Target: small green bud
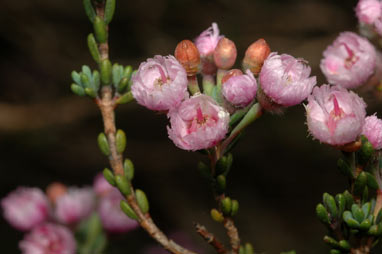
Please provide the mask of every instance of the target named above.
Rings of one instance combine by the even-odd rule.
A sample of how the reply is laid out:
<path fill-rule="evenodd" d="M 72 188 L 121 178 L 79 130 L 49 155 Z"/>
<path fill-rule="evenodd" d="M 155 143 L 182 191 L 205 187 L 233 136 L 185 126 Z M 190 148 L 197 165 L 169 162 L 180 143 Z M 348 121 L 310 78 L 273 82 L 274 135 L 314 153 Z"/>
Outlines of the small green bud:
<path fill-rule="evenodd" d="M 337 162 L 337 166 L 341 173 L 346 176 L 352 178 L 353 176 L 352 168 L 351 168 L 350 164 L 346 161 L 344 159 L 340 158 Z"/>
<path fill-rule="evenodd" d="M 361 172 L 356 179 L 354 186 L 354 193 L 359 196 L 362 195 L 367 182 L 367 174 L 365 172 Z"/>
<path fill-rule="evenodd" d="M 132 208 L 130 206 L 125 200 L 121 200 L 120 205 L 122 211 L 130 218 L 134 220 L 138 220 L 138 218 L 136 214 Z"/>
<path fill-rule="evenodd" d="M 71 89 L 73 93 L 79 96 L 84 96 L 85 94 L 85 92 L 83 88 L 82 87 L 78 85 L 73 83 L 72 85 L 71 83 Z"/>
<path fill-rule="evenodd" d="M 119 82 L 117 86 L 117 89 L 119 93 L 121 93 L 126 90 L 127 87 L 129 82 L 129 79 L 125 77 L 123 77 Z"/>
<path fill-rule="evenodd" d="M 148 212 L 149 210 L 149 203 L 145 193 L 142 191 L 143 190 L 137 189 L 135 193 L 137 202 L 141 210 L 144 214 Z"/>
<path fill-rule="evenodd" d="M 336 199 L 338 206 L 339 214 L 341 215 L 345 209 L 346 205 L 346 200 L 343 194 L 337 194 L 335 199 Z"/>
<path fill-rule="evenodd" d="M 134 98 L 131 91 L 128 92 L 119 97 L 116 101 L 117 104 L 123 104 L 128 103 L 134 100 Z"/>
<path fill-rule="evenodd" d="M 115 9 L 116 3 L 116 1 L 114 0 L 106 0 L 105 7 L 104 20 L 106 24 L 109 24 L 111 21 L 113 17 Z"/>
<path fill-rule="evenodd" d="M 113 172 L 110 169 L 106 168 L 103 171 L 103 175 L 104 177 L 110 185 L 115 186 L 116 186 L 116 184 Z"/>
<path fill-rule="evenodd" d="M 134 177 L 134 166 L 131 160 L 129 159 L 125 159 L 124 164 L 124 171 L 125 175 L 127 178 L 127 179 L 131 181 Z"/>
<path fill-rule="evenodd" d="M 84 6 L 85 12 L 91 22 L 93 22 L 96 16 L 96 13 L 93 7 L 91 2 L 93 1 L 89 0 L 83 0 L 83 4 Z"/>
<path fill-rule="evenodd" d="M 103 59 L 100 65 L 101 76 L 101 80 L 103 85 L 109 85 L 111 81 L 112 72 L 112 68 L 111 63 L 108 59 Z"/>
<path fill-rule="evenodd" d="M 126 196 L 131 194 L 131 188 L 130 183 L 125 176 L 120 175 L 116 175 L 115 177 L 115 181 L 118 188 L 122 194 Z"/>
<path fill-rule="evenodd" d="M 81 85 L 81 77 L 79 73 L 75 71 L 72 71 L 71 76 L 73 80 L 77 85 Z"/>
<path fill-rule="evenodd" d="M 338 213 L 338 211 L 335 200 L 330 194 L 326 193 L 323 194 L 323 199 L 324 203 L 328 209 L 329 212 L 332 218 L 337 217 Z"/>
<path fill-rule="evenodd" d="M 97 96 L 97 95 L 95 91 L 91 88 L 87 88 L 89 87 L 85 88 L 85 90 L 84 90 L 87 95 L 92 98 L 98 97 Z"/>
<path fill-rule="evenodd" d="M 351 248 L 351 247 L 348 241 L 344 240 L 340 240 L 339 243 L 340 247 L 345 250 L 350 250 Z"/>
<path fill-rule="evenodd" d="M 90 33 L 87 38 L 88 45 L 89 51 L 95 62 L 99 64 L 101 59 L 100 54 L 98 48 L 98 46 L 93 34 L 91 33 Z"/>
<path fill-rule="evenodd" d="M 110 154 L 110 151 L 108 141 L 106 136 L 103 132 L 99 134 L 97 139 L 99 147 L 102 152 L 103 153 L 107 156 L 111 155 Z"/>
<path fill-rule="evenodd" d="M 210 214 L 213 220 L 217 222 L 222 222 L 224 221 L 224 217 L 223 214 L 216 209 L 214 208 L 215 209 L 211 209 Z"/>
<path fill-rule="evenodd" d="M 330 254 L 340 254 L 343 253 L 339 250 L 335 249 L 331 249 L 330 252 Z"/>
<path fill-rule="evenodd" d="M 231 216 L 235 216 L 237 213 L 239 209 L 239 202 L 236 200 L 232 200 Z"/>
<path fill-rule="evenodd" d="M 231 199 L 229 197 L 225 197 L 225 198 L 221 200 L 221 206 L 222 210 L 225 215 L 229 215 L 231 213 L 232 203 Z"/>
<path fill-rule="evenodd" d="M 352 207 L 352 212 L 353 218 L 357 220 L 360 224 L 365 218 L 365 215 L 361 208 L 356 204 L 353 204 Z"/>
<path fill-rule="evenodd" d="M 349 211 L 345 211 L 343 214 L 343 219 L 347 224 L 349 227 L 354 228 L 358 228 L 359 226 L 359 222 L 353 218 L 352 213 Z"/>
<path fill-rule="evenodd" d="M 89 76 L 84 73 L 81 73 L 80 78 L 81 76 L 81 81 L 82 85 L 86 88 L 92 88 L 90 81 Z"/>
<path fill-rule="evenodd" d="M 333 238 L 329 236 L 325 235 L 323 239 L 325 243 L 326 243 L 332 247 L 338 247 L 340 246 L 338 242 Z"/>
<path fill-rule="evenodd" d="M 118 153 L 123 153 L 126 147 L 126 136 L 123 130 L 119 129 L 116 133 L 116 149 Z"/>
<path fill-rule="evenodd" d="M 325 224 L 330 224 L 330 221 L 328 213 L 326 209 L 323 204 L 322 205 L 321 203 L 317 205 L 316 210 L 316 214 L 320 221 Z"/>
<path fill-rule="evenodd" d="M 108 33 L 107 31 L 105 22 L 98 16 L 97 16 L 94 18 L 93 27 L 95 33 L 95 37 L 99 43 L 104 43 L 107 41 Z"/>
<path fill-rule="evenodd" d="M 244 248 L 245 250 L 245 254 L 254 254 L 254 250 L 252 245 L 250 243 L 246 243 Z"/>
<path fill-rule="evenodd" d="M 377 181 L 376 180 L 375 176 L 374 176 L 371 174 L 367 172 L 366 171 L 367 177 L 367 184 L 370 188 L 375 190 L 379 189 L 379 186 Z"/>
<path fill-rule="evenodd" d="M 368 219 L 364 220 L 360 225 L 360 229 L 365 230 L 369 230 L 369 229 L 371 226 L 371 221 Z"/>
<path fill-rule="evenodd" d="M 86 75 L 90 80 L 91 77 L 91 73 L 92 75 L 90 67 L 86 65 L 83 65 L 82 68 L 82 73 Z"/>
<path fill-rule="evenodd" d="M 224 175 L 220 175 L 216 178 L 217 184 L 217 188 L 219 192 L 224 192 L 224 191 L 226 188 L 226 177 Z"/>

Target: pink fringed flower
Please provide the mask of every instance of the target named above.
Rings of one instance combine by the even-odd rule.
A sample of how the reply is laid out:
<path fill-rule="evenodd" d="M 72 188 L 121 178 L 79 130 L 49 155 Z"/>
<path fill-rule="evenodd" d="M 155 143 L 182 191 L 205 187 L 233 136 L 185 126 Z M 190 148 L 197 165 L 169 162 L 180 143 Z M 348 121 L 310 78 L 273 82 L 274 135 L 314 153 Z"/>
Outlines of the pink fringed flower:
<path fill-rule="evenodd" d="M 119 191 L 115 189 L 105 194 L 107 195 L 102 196 L 99 202 L 98 210 L 101 220 L 103 226 L 107 231 L 116 233 L 125 232 L 132 230 L 138 227 L 139 225 L 137 221 L 130 219 L 127 215 L 123 213 L 120 207 L 120 202 L 123 198 Z"/>
<path fill-rule="evenodd" d="M 248 104 L 252 102 L 256 95 L 257 89 L 257 83 L 251 71 L 248 69 L 245 74 L 231 77 L 226 81 L 222 84 L 222 93 L 225 99 L 232 104 L 239 107 L 244 107 L 248 105 Z"/>
<path fill-rule="evenodd" d="M 63 226 L 55 224 L 48 223 L 36 227 L 27 235 L 24 238 L 19 244 L 22 254 L 76 254 L 76 242 L 72 233 L 70 230 Z"/>
<path fill-rule="evenodd" d="M 110 185 L 104 177 L 102 173 L 98 173 L 94 179 L 93 188 L 95 193 L 100 196 L 104 195 L 113 190 L 115 188 L 111 185 Z"/>
<path fill-rule="evenodd" d="M 145 62 L 141 63 L 137 72 L 132 78 L 133 82 L 131 89 L 133 95 L 138 103 L 152 110 L 162 111 L 166 111 L 174 107 L 177 107 L 184 98 L 188 96 L 187 87 L 188 81 L 186 72 L 180 63 L 172 56 L 162 57 L 164 56 L 155 56 L 154 58 L 150 58 Z"/>
<path fill-rule="evenodd" d="M 382 149 L 382 120 L 377 118 L 376 115 L 374 115 L 366 117 L 365 122 L 363 129 L 362 134 L 367 137 L 368 141 L 372 144 L 374 148 L 378 150 Z"/>
<path fill-rule="evenodd" d="M 19 187 L 19 188 L 12 192 L 6 197 L 1 201 L 1 205 L 4 212 L 4 216 L 9 223 L 18 230 L 27 231 L 38 225 L 43 222 L 48 218 L 50 209 L 48 200 L 46 196 L 40 189 L 36 188 Z"/>
<path fill-rule="evenodd" d="M 366 113 L 365 109 L 366 105 L 363 100 L 358 95 L 339 86 L 322 85 L 313 89 L 313 93 L 308 98 L 308 103 L 306 107 L 307 122 L 309 130 L 313 137 L 324 143 L 337 146 L 343 145 L 355 141 L 361 133 L 364 124 Z"/>
<path fill-rule="evenodd" d="M 215 145 L 224 138 L 228 130 L 229 114 L 225 109 L 221 107 L 209 96 L 201 94 L 197 94 L 185 101 L 176 109 L 169 112 L 168 117 L 170 118 L 171 128 L 167 126 L 169 138 L 180 148 L 186 150 L 192 150 L 192 151 L 209 148 Z"/>
<path fill-rule="evenodd" d="M 360 22 L 366 24 L 372 25 L 381 15 L 381 2 L 378 0 L 360 0 L 357 5 L 356 10 L 356 14 Z"/>
<path fill-rule="evenodd" d="M 211 27 L 210 27 L 199 35 L 195 40 L 195 44 L 199 51 L 201 57 L 204 57 L 213 54 L 216 47 L 220 39 L 224 37 L 225 36 L 219 35 L 219 29 L 217 24 L 213 22 Z"/>
<path fill-rule="evenodd" d="M 73 187 L 68 189 L 67 193 L 59 197 L 56 202 L 55 215 L 59 222 L 69 224 L 76 223 L 90 215 L 90 214 L 94 208 L 95 204 L 95 196 L 93 190 L 90 188 L 75 188 Z"/>
<path fill-rule="evenodd" d="M 343 32 L 337 38 L 323 53 L 324 58 L 321 60 L 320 67 L 329 82 L 329 83 L 339 85 L 348 88 L 355 88 L 363 84 L 373 74 L 376 63 L 376 52 L 372 44 L 367 39 L 363 38 L 352 32 Z"/>
<path fill-rule="evenodd" d="M 265 61 L 260 73 L 260 84 L 263 92 L 273 101 L 282 106 L 292 106 L 300 103 L 307 98 L 307 96 L 311 93 L 312 89 L 316 84 L 316 76 L 310 77 L 311 69 L 307 64 L 305 60 L 301 59 L 297 59 L 292 56 L 285 54 L 279 55 L 275 52 L 272 52 Z"/>

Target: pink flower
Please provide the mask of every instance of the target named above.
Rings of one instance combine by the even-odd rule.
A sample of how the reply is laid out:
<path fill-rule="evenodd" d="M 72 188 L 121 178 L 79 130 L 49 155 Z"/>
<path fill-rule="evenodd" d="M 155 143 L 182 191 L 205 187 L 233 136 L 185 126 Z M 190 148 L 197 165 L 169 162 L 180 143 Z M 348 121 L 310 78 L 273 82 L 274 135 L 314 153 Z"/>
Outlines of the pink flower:
<path fill-rule="evenodd" d="M 119 191 L 115 189 L 105 194 L 107 195 L 102 196 L 99 202 L 98 210 L 103 227 L 108 231 L 116 233 L 125 232 L 132 230 L 138 227 L 139 225 L 137 221 L 130 219 L 127 215 L 123 213 L 120 207 L 120 202 L 123 198 Z"/>
<path fill-rule="evenodd" d="M 312 89 L 316 84 L 316 76 L 309 77 L 311 69 L 303 59 L 297 59 L 292 56 L 285 54 L 279 55 L 275 52 L 272 52 L 265 61 L 260 73 L 260 84 L 263 91 L 271 100 L 283 106 L 292 106 L 301 103 L 311 93 Z"/>
<path fill-rule="evenodd" d="M 225 99 L 235 106 L 244 107 L 248 105 L 248 104 L 252 102 L 256 95 L 257 89 L 257 82 L 249 68 L 245 74 L 237 76 L 233 76 L 223 83 L 222 88 L 222 93 Z"/>
<path fill-rule="evenodd" d="M 182 149 L 196 151 L 194 150 L 206 149 L 216 145 L 221 140 L 224 138 L 228 130 L 229 114 L 225 109 L 221 107 L 209 96 L 202 94 L 197 94 L 184 101 L 179 107 L 169 112 L 168 117 L 170 118 L 171 128 L 167 126 L 169 138 L 175 143 L 175 145 Z"/>
<path fill-rule="evenodd" d="M 76 242 L 73 235 L 71 231 L 65 227 L 56 224 L 47 223 L 36 227 L 27 235 L 24 238 L 19 244 L 20 249 L 22 250 L 22 254 L 76 254 Z"/>
<path fill-rule="evenodd" d="M 340 85 L 346 88 L 355 88 L 363 84 L 373 74 L 376 63 L 376 52 L 373 46 L 367 39 L 363 38 L 352 32 L 343 32 L 337 38 L 323 53 L 324 58 L 321 60 L 320 67 L 329 82 L 333 84 Z"/>
<path fill-rule="evenodd" d="M 50 209 L 48 200 L 46 196 L 40 189 L 36 188 L 20 187 L 1 200 L 1 205 L 4 212 L 4 216 L 9 223 L 14 227 L 19 230 L 26 231 L 30 230 L 34 227 L 43 222 L 48 218 Z"/>
<path fill-rule="evenodd" d="M 381 5 L 380 1 L 376 0 L 360 0 L 357 5 L 356 10 L 356 14 L 360 22 L 367 24 L 373 24 L 381 15 Z"/>
<path fill-rule="evenodd" d="M 178 106 L 183 99 L 188 96 L 187 89 L 188 80 L 186 72 L 180 63 L 172 56 L 162 57 L 164 56 L 155 56 L 154 58 L 150 58 L 145 62 L 141 63 L 137 72 L 132 78 L 133 82 L 131 89 L 133 95 L 138 103 L 152 110 L 165 111 Z"/>
<path fill-rule="evenodd" d="M 313 93 L 308 98 L 308 103 L 306 106 L 306 111 L 308 128 L 313 137 L 324 143 L 337 146 L 346 144 L 355 141 L 361 133 L 364 124 L 366 113 L 365 109 L 366 105 L 363 100 L 358 95 L 339 86 L 322 85 L 313 89 Z"/>
<path fill-rule="evenodd" d="M 58 198 L 56 202 L 55 215 L 59 222 L 69 224 L 76 223 L 90 215 L 90 214 L 94 208 L 95 204 L 95 197 L 94 193 L 92 189 L 87 187 L 85 188 L 80 188 L 70 187 L 66 193 Z"/>
<path fill-rule="evenodd" d="M 373 146 L 374 148 L 378 150 L 382 149 L 382 120 L 377 118 L 376 115 L 374 115 L 366 117 L 364 126 L 363 127 L 362 133 L 368 140 Z"/>
<path fill-rule="evenodd" d="M 115 188 L 111 185 L 110 185 L 104 177 L 102 173 L 98 173 L 100 174 L 97 174 L 95 178 L 94 177 L 93 189 L 96 194 L 100 196 L 104 195 L 113 190 Z"/>
<path fill-rule="evenodd" d="M 204 57 L 213 54 L 216 47 L 220 39 L 224 37 L 225 36 L 219 35 L 219 29 L 217 24 L 213 22 L 211 27 L 201 33 L 195 40 L 195 44 L 199 51 L 201 57 Z"/>

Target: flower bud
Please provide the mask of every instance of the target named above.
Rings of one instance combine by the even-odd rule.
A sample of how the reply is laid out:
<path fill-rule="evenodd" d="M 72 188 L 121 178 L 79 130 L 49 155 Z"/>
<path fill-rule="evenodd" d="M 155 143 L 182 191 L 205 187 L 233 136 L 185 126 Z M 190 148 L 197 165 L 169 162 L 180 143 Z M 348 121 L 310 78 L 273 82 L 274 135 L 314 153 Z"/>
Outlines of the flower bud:
<path fill-rule="evenodd" d="M 237 69 L 233 69 L 225 73 L 221 81 L 223 85 L 226 81 L 232 77 L 243 75 L 243 72 L 241 70 Z"/>
<path fill-rule="evenodd" d="M 63 195 L 67 192 L 67 187 L 63 184 L 58 182 L 54 182 L 54 183 L 49 184 L 46 190 L 46 194 L 47 194 L 49 200 L 54 204 L 59 197 Z"/>
<path fill-rule="evenodd" d="M 249 69 L 251 70 L 254 75 L 258 75 L 260 72 L 264 62 L 266 58 L 267 58 L 271 51 L 269 46 L 264 39 L 260 39 L 250 45 L 246 51 L 245 54 L 242 65 L 244 70 Z"/>
<path fill-rule="evenodd" d="M 225 99 L 230 103 L 235 106 L 240 107 L 244 107 L 251 103 L 256 96 L 257 88 L 257 82 L 250 70 L 247 70 L 246 74 L 239 75 L 232 73 L 233 71 L 228 72 L 229 79 L 226 74 L 222 80 L 225 80 L 222 85 L 222 93 Z"/>
<path fill-rule="evenodd" d="M 357 16 L 360 23 L 368 24 L 371 25 L 380 17 L 382 13 L 381 6 L 381 2 L 377 0 L 360 0 L 357 5 L 355 11 L 356 9 L 356 16 Z"/>
<path fill-rule="evenodd" d="M 231 68 L 234 64 L 236 60 L 237 54 L 237 50 L 235 44 L 235 43 L 227 38 L 224 38 L 220 39 L 216 47 L 213 55 L 215 64 L 219 69 L 223 69 L 227 70 Z"/>
<path fill-rule="evenodd" d="M 189 40 L 184 40 L 179 43 L 178 44 L 175 50 L 174 56 L 184 68 L 186 71 L 188 76 L 195 76 L 198 71 L 200 63 L 200 55 L 198 50 L 193 42 Z"/>
<path fill-rule="evenodd" d="M 32 188 L 20 187 L 9 194 L 1 200 L 1 207 L 2 207 L 5 219 L 14 227 L 19 230 L 26 231 L 30 230 L 34 227 L 43 222 L 48 218 L 50 209 L 47 197 L 45 195 L 41 190 L 37 188 Z"/>
<path fill-rule="evenodd" d="M 50 223 L 46 223 L 36 227 L 28 234 L 24 238 L 19 244 L 22 253 L 44 253 L 67 254 L 76 254 L 76 242 L 74 236 L 70 230 L 64 226 Z"/>
<path fill-rule="evenodd" d="M 382 148 L 382 120 L 380 119 L 374 114 L 374 115 L 366 117 L 364 126 L 363 127 L 362 133 L 368 140 L 373 146 L 376 150 L 381 150 Z"/>

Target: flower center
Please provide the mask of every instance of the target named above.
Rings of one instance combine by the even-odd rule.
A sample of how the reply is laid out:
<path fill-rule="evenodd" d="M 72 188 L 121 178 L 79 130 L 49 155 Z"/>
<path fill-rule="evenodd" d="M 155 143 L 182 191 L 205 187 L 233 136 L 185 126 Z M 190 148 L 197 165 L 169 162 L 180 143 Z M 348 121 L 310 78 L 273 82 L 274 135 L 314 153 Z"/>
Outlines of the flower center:
<path fill-rule="evenodd" d="M 191 133 L 197 131 L 197 129 L 207 126 L 211 126 L 215 124 L 216 121 L 217 123 L 217 119 L 216 119 L 212 116 L 205 114 L 204 115 L 200 106 L 196 109 L 196 115 L 192 121 L 189 128 L 188 129 L 188 133 Z"/>
<path fill-rule="evenodd" d="M 161 65 L 156 64 L 154 65 L 153 65 L 149 68 L 157 68 L 158 71 L 160 76 L 161 77 L 157 78 L 156 83 L 155 81 L 156 85 L 157 85 L 161 87 L 164 83 L 165 85 L 169 79 L 166 75 L 166 74 Z"/>
<path fill-rule="evenodd" d="M 344 46 L 346 51 L 347 51 L 348 56 L 345 60 L 344 65 L 346 69 L 351 69 L 352 66 L 357 62 L 358 58 L 354 53 L 347 45 L 348 44 L 343 43 L 342 45 Z"/>
<path fill-rule="evenodd" d="M 336 127 L 338 121 L 345 116 L 345 113 L 341 108 L 335 96 L 333 96 L 333 110 L 330 112 L 329 117 L 327 124 L 327 126 L 329 130 L 331 133 L 332 135 L 335 131 Z"/>

